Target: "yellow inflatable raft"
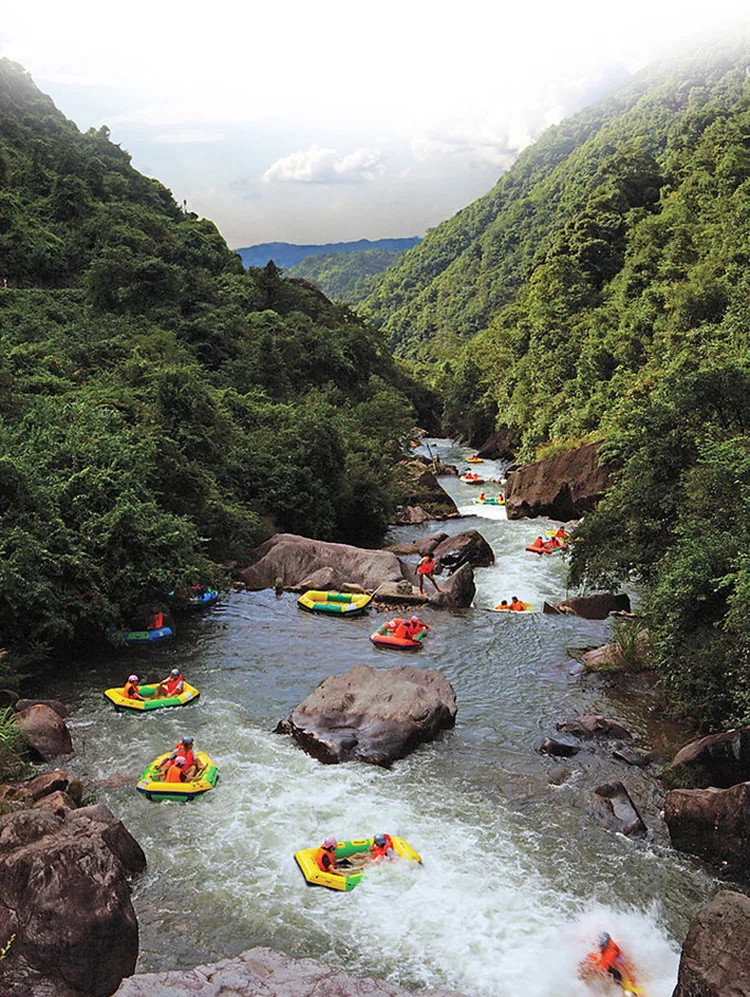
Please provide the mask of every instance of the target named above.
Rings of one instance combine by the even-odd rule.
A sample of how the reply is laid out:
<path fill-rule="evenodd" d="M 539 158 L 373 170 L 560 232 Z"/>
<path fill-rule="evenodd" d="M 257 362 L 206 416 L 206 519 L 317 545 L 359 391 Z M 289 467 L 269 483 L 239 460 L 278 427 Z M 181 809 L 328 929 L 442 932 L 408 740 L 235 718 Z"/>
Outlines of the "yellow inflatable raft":
<path fill-rule="evenodd" d="M 180 695 L 156 699 L 151 698 L 156 690 L 158 684 L 139 686 L 139 693 L 146 698 L 142 700 L 131 699 L 124 695 L 124 687 L 112 688 L 105 691 L 104 695 L 115 707 L 116 711 L 146 712 L 167 707 L 183 706 L 198 698 L 200 694 L 198 690 L 183 680 L 184 690 Z"/>
<path fill-rule="evenodd" d="M 294 857 L 308 885 L 317 885 L 341 891 L 351 891 L 359 883 L 367 866 L 373 863 L 368 859 L 373 842 L 372 837 L 338 842 L 335 851 L 337 863 L 343 860 L 351 861 L 351 866 L 341 868 L 341 875 L 322 871 L 315 860 L 316 848 L 306 849 L 296 852 Z M 396 836 L 390 836 L 393 849 L 399 857 L 421 864 L 421 856 L 403 839 Z"/>
<path fill-rule="evenodd" d="M 218 768 L 208 755 L 200 752 L 196 753 L 196 758 L 204 768 L 200 778 L 194 781 L 183 783 L 168 783 L 155 777 L 158 773 L 158 765 L 169 757 L 172 752 L 167 752 L 157 758 L 147 766 L 136 786 L 137 790 L 151 800 L 165 800 L 188 801 L 213 789 L 219 778 Z"/>
<path fill-rule="evenodd" d="M 365 593 L 355 594 L 327 591 L 309 590 L 298 599 L 298 607 L 310 612 L 338 615 L 358 615 L 364 611 L 373 597 Z"/>
<path fill-rule="evenodd" d="M 493 611 L 500 612 L 508 612 L 514 615 L 533 611 L 530 603 L 523 602 L 524 610 L 512 610 L 509 604 L 504 606 L 500 605 L 495 606 Z"/>

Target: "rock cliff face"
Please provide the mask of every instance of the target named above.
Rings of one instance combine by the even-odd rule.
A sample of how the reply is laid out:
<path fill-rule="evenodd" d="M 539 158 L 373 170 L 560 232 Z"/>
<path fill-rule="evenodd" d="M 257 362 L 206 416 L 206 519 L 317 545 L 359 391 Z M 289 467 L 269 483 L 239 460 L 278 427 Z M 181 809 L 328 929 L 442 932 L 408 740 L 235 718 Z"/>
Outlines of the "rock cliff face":
<path fill-rule="evenodd" d="M 682 951 L 677 985 L 672 997 L 748 997 L 750 993 L 750 898 L 736 892 L 723 890 L 700 908 L 692 920 Z"/>
<path fill-rule="evenodd" d="M 3 930 L 3 943 L 11 934 L 16 934 L 6 958 L 0 962 L 0 994 L 6 997 L 106 997 L 114 992 L 123 978 L 134 971 L 138 950 L 138 928 L 127 879 L 145 869 L 145 857 L 137 843 L 104 804 L 66 812 L 62 817 L 45 810 L 26 810 L 0 817 L 0 924 Z"/>
<path fill-rule="evenodd" d="M 593 443 L 520 467 L 510 478 L 506 492 L 506 511 L 509 519 L 543 516 L 562 521 L 570 520 L 594 509 L 609 486 L 612 468 L 600 467 L 598 461 L 599 443 Z"/>
<path fill-rule="evenodd" d="M 481 445 L 477 452 L 478 456 L 484 459 L 497 460 L 512 460 L 521 441 L 521 434 L 518 430 L 505 427 L 488 437 Z"/>
<path fill-rule="evenodd" d="M 673 845 L 677 849 L 697 855 L 712 863 L 721 865 L 726 872 L 746 878 L 750 871 L 750 782 L 744 782 L 726 789 L 711 788 L 694 790 L 676 789 L 667 794 L 664 807 L 665 818 Z"/>
<path fill-rule="evenodd" d="M 674 758 L 670 767 L 676 777 L 682 779 L 690 786 L 727 788 L 738 783 L 750 780 L 750 726 L 744 727 L 709 735 L 688 744 L 681 749 Z"/>
<path fill-rule="evenodd" d="M 254 948 L 235 958 L 199 967 L 189 971 L 138 975 L 123 982 L 115 997 L 415 997 L 415 992 L 405 990 L 391 983 L 361 978 L 310 959 L 295 959 L 266 948 Z M 419 989 L 418 997 L 460 997 L 452 992 Z"/>
<path fill-rule="evenodd" d="M 307 753 L 325 763 L 335 763 L 354 760 L 385 766 L 409 753 L 420 744 L 435 739 L 441 731 L 454 726 L 457 709 L 454 690 L 441 673 L 416 668 L 407 665 L 381 670 L 360 664 L 341 675 L 328 677 L 275 729 L 278 734 L 291 734 Z"/>

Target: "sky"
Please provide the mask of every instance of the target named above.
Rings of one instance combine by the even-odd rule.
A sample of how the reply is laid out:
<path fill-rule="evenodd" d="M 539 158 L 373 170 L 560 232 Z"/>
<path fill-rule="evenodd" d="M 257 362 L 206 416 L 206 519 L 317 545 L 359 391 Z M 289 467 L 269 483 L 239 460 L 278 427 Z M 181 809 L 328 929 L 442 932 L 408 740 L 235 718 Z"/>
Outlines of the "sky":
<path fill-rule="evenodd" d="M 305 243 L 420 235 L 490 189 L 516 156 L 547 128 L 602 96 L 608 89 L 651 62 L 724 33 L 750 27 L 750 0 L 556 0 L 467 0 L 441 4 L 433 0 L 288 0 L 284 2 L 135 0 L 123 5 L 74 0 L 27 4 L 0 0 L 0 54 L 21 63 L 63 112 L 83 130 L 107 124 L 113 140 L 129 151 L 135 168 L 162 181 L 191 210 L 214 221 L 232 248 L 270 241 Z"/>

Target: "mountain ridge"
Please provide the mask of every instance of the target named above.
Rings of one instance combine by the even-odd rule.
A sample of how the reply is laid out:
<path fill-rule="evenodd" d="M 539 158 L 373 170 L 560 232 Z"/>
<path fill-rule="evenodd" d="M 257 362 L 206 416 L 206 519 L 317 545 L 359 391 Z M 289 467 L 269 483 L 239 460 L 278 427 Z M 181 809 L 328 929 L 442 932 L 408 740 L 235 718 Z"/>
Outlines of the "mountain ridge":
<path fill-rule="evenodd" d="M 414 247 L 422 240 L 420 236 L 397 238 L 385 238 L 376 240 L 360 239 L 360 240 L 308 245 L 283 242 L 266 242 L 236 249 L 245 267 L 263 267 L 270 259 L 278 266 L 286 269 L 300 262 L 308 256 L 358 252 L 376 249 L 402 252 Z"/>

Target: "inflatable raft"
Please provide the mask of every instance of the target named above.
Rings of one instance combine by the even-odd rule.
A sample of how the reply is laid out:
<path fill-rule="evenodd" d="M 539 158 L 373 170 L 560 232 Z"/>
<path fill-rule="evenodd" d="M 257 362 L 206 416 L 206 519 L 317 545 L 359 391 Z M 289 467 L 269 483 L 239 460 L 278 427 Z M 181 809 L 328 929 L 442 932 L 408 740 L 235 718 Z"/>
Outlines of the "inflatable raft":
<path fill-rule="evenodd" d="M 523 604 L 524 608 L 523 610 L 511 609 L 510 605 L 503 606 L 499 605 L 495 607 L 493 611 L 498 612 L 508 612 L 514 615 L 533 611 L 531 605 L 525 602 Z"/>
<path fill-rule="evenodd" d="M 467 462 L 477 464 L 482 463 L 485 461 L 477 455 L 473 455 L 466 458 Z"/>
<path fill-rule="evenodd" d="M 217 601 L 219 597 L 218 591 L 212 588 L 204 588 L 200 594 L 193 592 L 187 593 L 179 593 L 174 590 L 169 593 L 171 597 L 175 600 L 176 605 L 183 609 L 197 610 L 205 608 L 211 605 Z"/>
<path fill-rule="evenodd" d="M 310 612 L 352 616 L 357 615 L 364 612 L 373 597 L 367 594 L 355 594 L 327 591 L 310 590 L 302 595 L 297 601 L 299 607 Z"/>
<path fill-rule="evenodd" d="M 135 788 L 150 800 L 172 800 L 186 802 L 213 789 L 218 781 L 219 773 L 216 765 L 207 754 L 198 752 L 196 756 L 198 761 L 205 767 L 198 780 L 184 783 L 168 783 L 160 779 L 155 778 L 158 772 L 158 765 L 168 757 L 172 752 L 167 752 L 154 760 L 147 766 Z"/>
<path fill-rule="evenodd" d="M 342 875 L 322 871 L 315 860 L 316 848 L 306 849 L 296 852 L 294 857 L 308 885 L 322 886 L 341 891 L 351 891 L 358 885 L 369 862 L 369 855 L 373 841 L 372 837 L 338 842 L 335 851 L 337 863 L 346 858 L 353 862 L 350 868 L 345 867 L 341 869 Z M 391 836 L 393 849 L 399 857 L 421 864 L 421 857 L 403 838 Z"/>
<path fill-rule="evenodd" d="M 163 627 L 143 630 L 125 630 L 121 631 L 123 639 L 127 644 L 147 644 L 167 640 L 173 636 L 173 630 L 167 626 Z"/>
<path fill-rule="evenodd" d="M 183 706 L 197 699 L 200 694 L 198 690 L 184 680 L 184 690 L 179 696 L 175 696 L 156 699 L 150 698 L 139 700 L 129 698 L 124 695 L 124 687 L 112 688 L 105 691 L 104 695 L 115 707 L 118 712 L 127 710 L 133 712 L 146 712 L 167 707 Z M 158 683 L 150 685 L 139 685 L 139 693 L 146 697 L 152 697 L 157 688 Z"/>
<path fill-rule="evenodd" d="M 403 650 L 419 650 L 422 646 L 422 642 L 429 631 L 426 627 L 417 633 L 411 638 L 395 637 L 394 630 L 405 620 L 399 619 L 394 619 L 383 625 L 370 635 L 370 639 L 375 646 Z"/>
<path fill-rule="evenodd" d="M 460 481 L 467 484 L 477 485 L 485 483 L 485 479 L 480 476 L 470 473 L 468 473 L 460 476 Z"/>
<path fill-rule="evenodd" d="M 497 506 L 505 506 L 505 500 L 503 496 L 491 496 L 493 497 L 477 498 L 473 500 L 474 504 Z"/>
<path fill-rule="evenodd" d="M 551 541 L 550 541 L 540 546 L 529 545 L 524 549 L 529 552 L 541 555 L 546 554 L 553 554 L 567 549 L 567 544 L 553 545 Z"/>

